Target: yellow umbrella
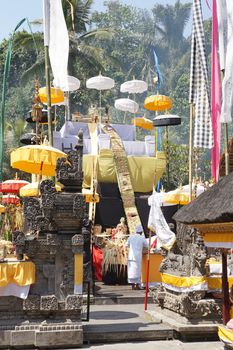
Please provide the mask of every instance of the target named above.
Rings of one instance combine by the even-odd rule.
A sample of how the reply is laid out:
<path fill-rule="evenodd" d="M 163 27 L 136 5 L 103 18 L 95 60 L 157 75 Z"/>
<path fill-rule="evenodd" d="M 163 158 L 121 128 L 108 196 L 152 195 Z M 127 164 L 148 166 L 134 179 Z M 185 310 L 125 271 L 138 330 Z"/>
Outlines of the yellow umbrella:
<path fill-rule="evenodd" d="M 5 206 L 1 205 L 0 206 L 0 214 L 4 213 L 5 211 Z"/>
<path fill-rule="evenodd" d="M 147 97 L 144 102 L 144 108 L 148 110 L 155 111 L 164 111 L 172 108 L 172 100 L 170 97 L 163 95 L 152 95 L 148 97 Z"/>
<path fill-rule="evenodd" d="M 189 197 L 189 185 L 185 185 L 187 186 L 180 187 L 172 191 L 165 193 L 164 194 L 163 200 L 165 203 L 176 204 L 185 205 L 189 203 L 190 202 Z M 198 183 L 196 190 L 196 196 L 198 196 L 203 192 L 205 191 L 205 187 L 203 185 L 199 184 Z M 194 193 L 192 196 L 192 199 L 195 199 Z M 193 184 L 193 188 L 194 190 L 194 186 Z"/>
<path fill-rule="evenodd" d="M 140 127 L 146 130 L 153 130 L 153 122 L 150 120 L 144 117 L 138 117 L 133 119 L 132 120 L 132 124 L 133 124 L 138 127 Z"/>
<path fill-rule="evenodd" d="M 55 88 L 51 87 L 51 103 L 53 104 L 60 103 L 64 101 L 64 92 L 62 90 Z M 45 87 L 43 87 L 39 89 L 39 96 L 42 103 L 47 103 L 47 88 Z"/>
<path fill-rule="evenodd" d="M 11 166 L 20 170 L 24 171 L 28 173 L 49 176 L 55 176 L 56 164 L 57 159 L 62 157 L 66 157 L 66 154 L 56 148 L 44 145 L 29 145 L 27 146 L 21 147 L 15 150 L 11 154 Z"/>
<path fill-rule="evenodd" d="M 30 183 L 21 188 L 19 193 L 21 197 L 30 197 L 34 196 L 35 197 L 39 196 L 40 193 L 39 188 L 39 183 L 37 182 L 32 182 L 34 183 Z M 56 183 L 55 187 L 57 191 L 61 191 L 61 186 L 57 184 Z"/>

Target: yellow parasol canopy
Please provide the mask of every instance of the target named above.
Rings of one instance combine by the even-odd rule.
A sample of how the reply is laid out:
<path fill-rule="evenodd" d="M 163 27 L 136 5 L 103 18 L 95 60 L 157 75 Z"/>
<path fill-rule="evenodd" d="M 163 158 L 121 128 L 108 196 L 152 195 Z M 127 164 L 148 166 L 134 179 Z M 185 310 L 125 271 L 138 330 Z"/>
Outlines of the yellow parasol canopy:
<path fill-rule="evenodd" d="M 0 206 L 0 214 L 4 213 L 5 211 L 5 206 L 1 205 Z"/>
<path fill-rule="evenodd" d="M 174 190 L 163 194 L 163 200 L 165 203 L 176 204 L 185 205 L 189 203 L 190 202 L 189 197 L 189 185 L 184 185 L 186 186 L 180 187 Z M 205 187 L 203 185 L 199 184 L 198 183 L 196 190 L 196 196 L 198 196 L 203 192 L 205 191 Z M 192 200 L 195 199 L 194 193 L 192 196 Z M 193 191 L 194 189 L 194 184 L 193 186 Z"/>
<path fill-rule="evenodd" d="M 66 157 L 65 153 L 53 147 L 48 146 L 44 145 L 30 145 L 22 147 L 15 150 L 11 153 L 11 167 L 24 171 L 28 173 L 49 176 L 55 176 L 56 164 L 57 159 L 62 157 Z"/>
<path fill-rule="evenodd" d="M 21 188 L 19 193 L 21 197 L 30 197 L 34 196 L 35 197 L 39 196 L 40 193 L 39 188 L 39 183 L 37 182 L 32 182 L 34 183 L 30 183 Z M 57 191 L 61 191 L 61 186 L 57 184 L 56 183 L 55 187 Z"/>
<path fill-rule="evenodd" d="M 64 92 L 61 90 L 60 89 L 51 87 L 51 103 L 54 104 L 60 103 L 64 101 Z M 46 104 L 47 102 L 47 88 L 45 87 L 43 87 L 39 89 L 39 95 L 41 102 Z"/>
<path fill-rule="evenodd" d="M 133 124 L 138 127 L 142 128 L 146 130 L 153 130 L 153 122 L 150 120 L 144 117 L 138 117 L 133 119 L 132 120 L 132 124 Z"/>
<path fill-rule="evenodd" d="M 148 97 L 147 97 L 144 102 L 144 108 L 148 110 L 155 111 L 164 111 L 172 108 L 172 100 L 170 97 L 163 95 L 152 95 Z"/>

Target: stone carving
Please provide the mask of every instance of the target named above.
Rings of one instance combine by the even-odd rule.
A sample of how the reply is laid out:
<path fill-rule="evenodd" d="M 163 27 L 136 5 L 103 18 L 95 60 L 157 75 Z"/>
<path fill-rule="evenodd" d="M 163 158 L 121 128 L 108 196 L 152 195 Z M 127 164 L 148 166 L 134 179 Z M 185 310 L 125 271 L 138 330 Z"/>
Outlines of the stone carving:
<path fill-rule="evenodd" d="M 86 207 L 85 201 L 85 197 L 79 194 L 77 194 L 73 199 L 73 215 L 83 220 L 84 216 L 84 214 Z"/>
<path fill-rule="evenodd" d="M 32 311 L 41 309 L 40 308 L 40 296 L 38 295 L 29 295 L 28 298 L 23 301 L 23 310 Z"/>
<path fill-rule="evenodd" d="M 69 295 L 66 297 L 65 304 L 65 309 L 68 310 L 79 310 L 81 308 L 82 304 L 82 298 L 80 296 L 76 295 Z"/>
<path fill-rule="evenodd" d="M 36 198 L 24 197 L 25 232 L 17 231 L 13 233 L 13 242 L 16 247 L 17 258 L 22 260 L 24 252 L 36 266 L 36 276 L 35 283 L 30 286 L 30 291 L 27 299 L 8 297 L 0 298 L 0 330 L 12 330 L 16 333 L 25 330 L 31 330 L 31 343 L 26 345 L 31 348 L 38 348 L 39 341 L 37 337 L 43 338 L 44 348 L 56 348 L 56 336 L 53 332 L 57 332 L 60 339 L 64 340 L 64 348 L 74 346 L 73 340 L 68 338 L 66 330 L 74 330 L 75 346 L 81 346 L 83 341 L 81 322 L 82 295 L 74 295 L 74 254 L 84 254 L 84 281 L 88 279 L 91 271 L 90 256 L 90 225 L 84 196 L 82 194 L 82 151 L 83 147 L 82 134 L 80 134 L 79 142 L 75 150 L 69 153 L 67 160 L 61 159 L 58 163 L 60 167 L 60 178 L 66 187 L 60 192 L 56 192 L 54 184 L 51 180 L 42 181 L 40 188 L 40 197 Z M 8 333 L 1 337 L 7 340 L 0 344 L 6 348 L 12 348 L 11 337 Z M 18 342 L 19 335 L 16 345 L 25 349 L 24 338 L 22 344 Z M 51 331 L 51 337 L 44 338 L 45 331 Z"/>
<path fill-rule="evenodd" d="M 42 210 L 40 200 L 39 198 L 29 197 L 24 197 L 24 212 L 26 223 L 26 228 L 28 233 L 31 234 L 38 232 L 41 222 L 40 218 L 42 217 Z"/>
<path fill-rule="evenodd" d="M 23 260 L 25 249 L 25 236 L 23 232 L 19 231 L 14 231 L 12 234 L 12 242 L 14 246 L 15 244 L 16 250 L 16 256 L 18 260 Z"/>
<path fill-rule="evenodd" d="M 207 251 L 204 244 L 203 240 L 200 234 L 194 229 L 190 229 L 189 227 L 185 227 L 185 225 L 179 224 L 177 230 L 177 242 L 171 250 L 167 254 L 160 266 L 160 272 L 181 276 L 199 276 L 206 275 L 206 269 L 205 264 L 207 257 Z M 181 231 L 183 240 L 180 240 L 179 233 Z M 186 236 L 184 233 L 186 228 Z"/>
<path fill-rule="evenodd" d="M 73 254 L 82 254 L 83 252 L 83 248 L 84 240 L 82 235 L 77 235 L 79 234 L 72 236 L 72 250 Z"/>
<path fill-rule="evenodd" d="M 204 244 L 202 236 L 198 232 L 198 231 L 182 224 L 177 224 L 177 241 L 170 252 L 164 252 L 164 259 L 160 266 L 160 272 L 182 277 L 199 276 L 206 276 L 207 272 L 206 270 L 207 250 Z M 221 315 L 221 305 L 213 299 L 205 299 L 206 291 L 180 292 L 176 292 L 161 285 L 161 286 L 149 289 L 155 302 L 158 303 L 162 308 L 166 308 L 189 318 L 199 318 L 204 317 L 209 318 L 213 318 Z"/>
<path fill-rule="evenodd" d="M 82 163 L 83 143 L 83 134 L 81 130 L 78 135 L 79 139 L 78 144 L 75 148 L 75 150 L 72 150 L 67 153 L 67 158 L 61 158 L 57 160 L 57 175 L 58 181 L 65 185 L 65 191 L 75 192 L 81 192 L 83 179 Z"/>
<path fill-rule="evenodd" d="M 45 296 L 41 296 L 40 303 L 40 310 L 47 311 L 54 311 L 58 310 L 58 301 L 56 296 L 54 295 L 49 295 Z"/>
<path fill-rule="evenodd" d="M 151 294 L 155 303 L 160 305 L 163 308 L 169 309 L 190 319 L 201 319 L 204 317 L 210 319 L 221 318 L 221 302 L 216 301 L 213 299 L 204 299 L 205 293 L 201 292 L 178 293 L 168 290 L 162 286 L 156 288 L 154 287 L 150 288 Z"/>

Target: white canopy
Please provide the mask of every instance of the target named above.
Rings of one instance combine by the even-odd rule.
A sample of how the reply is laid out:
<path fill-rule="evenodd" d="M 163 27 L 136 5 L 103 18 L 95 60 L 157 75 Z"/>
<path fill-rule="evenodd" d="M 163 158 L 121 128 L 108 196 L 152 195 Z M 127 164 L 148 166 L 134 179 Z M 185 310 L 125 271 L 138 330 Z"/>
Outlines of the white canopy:
<path fill-rule="evenodd" d="M 90 89 L 96 89 L 101 91 L 102 90 L 107 90 L 113 88 L 115 85 L 115 81 L 112 79 L 108 77 L 102 76 L 101 74 L 97 76 L 91 78 L 86 81 L 86 87 Z"/>
<path fill-rule="evenodd" d="M 123 98 L 115 100 L 115 104 L 114 105 L 116 109 L 126 112 L 136 113 L 138 111 L 139 107 L 139 105 L 134 101 L 130 99 L 126 98 Z"/>
<path fill-rule="evenodd" d="M 148 90 L 148 84 L 145 82 L 141 80 L 132 80 L 130 81 L 126 81 L 125 83 L 121 84 L 120 91 L 123 93 L 142 93 Z"/>
<path fill-rule="evenodd" d="M 78 90 L 80 87 L 80 80 L 73 76 L 69 76 L 68 74 L 67 79 L 67 84 L 63 84 L 65 85 L 61 86 L 61 90 L 65 92 L 70 92 Z"/>

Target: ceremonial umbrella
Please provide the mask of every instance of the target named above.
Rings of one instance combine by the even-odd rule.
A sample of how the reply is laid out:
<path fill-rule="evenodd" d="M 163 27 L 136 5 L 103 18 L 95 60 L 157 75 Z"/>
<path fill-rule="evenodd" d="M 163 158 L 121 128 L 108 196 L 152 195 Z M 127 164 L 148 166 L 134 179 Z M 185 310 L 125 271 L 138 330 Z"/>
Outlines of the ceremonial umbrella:
<path fill-rule="evenodd" d="M 95 89 L 99 91 L 99 107 L 101 110 L 101 100 L 102 98 L 101 91 L 106 90 L 112 89 L 115 85 L 115 81 L 112 79 L 108 77 L 102 76 L 101 73 L 99 75 L 91 78 L 86 81 L 86 87 L 89 89 Z"/>
<path fill-rule="evenodd" d="M 0 192 L 7 193 L 12 193 L 16 194 L 19 193 L 21 187 L 22 187 L 28 184 L 30 182 L 22 180 L 21 180 L 17 178 L 12 180 L 7 180 L 1 183 L 0 186 Z"/>
<path fill-rule="evenodd" d="M 60 103 L 64 101 L 64 92 L 61 90 L 57 88 L 51 87 L 51 104 L 56 104 Z M 43 87 L 39 89 L 39 97 L 42 103 L 47 103 L 47 88 L 45 87 Z"/>
<path fill-rule="evenodd" d="M 21 147 L 11 152 L 11 166 L 20 170 L 24 171 L 28 173 L 43 175 L 48 176 L 55 176 L 56 164 L 57 159 L 62 157 L 66 157 L 65 153 L 53 147 L 45 145 L 29 145 L 27 146 Z"/>
<path fill-rule="evenodd" d="M 144 102 L 144 108 L 151 111 L 164 111 L 172 108 L 172 99 L 167 96 L 163 95 L 152 95 L 148 97 L 147 97 Z"/>
<path fill-rule="evenodd" d="M 39 182 L 32 182 L 21 188 L 19 193 L 21 197 L 35 197 L 39 196 L 40 191 L 39 190 Z M 60 186 L 57 184 L 55 185 L 56 191 L 61 191 L 61 186 Z"/>
<path fill-rule="evenodd" d="M 113 88 L 115 85 L 115 81 L 112 79 L 108 77 L 102 76 L 100 73 L 99 75 L 91 78 L 86 81 L 86 87 L 89 89 L 95 89 L 100 91 L 105 90 L 107 90 Z"/>
<path fill-rule="evenodd" d="M 120 91 L 123 93 L 134 93 L 132 94 L 138 93 L 142 93 L 148 90 L 148 84 L 145 82 L 141 80 L 130 80 L 132 81 L 127 81 L 120 86 Z"/>
<path fill-rule="evenodd" d="M 132 124 L 133 124 L 138 127 L 142 128 L 146 130 L 153 130 L 153 122 L 150 120 L 144 117 L 138 117 L 133 119 L 132 120 Z"/>
<path fill-rule="evenodd" d="M 181 117 L 177 115 L 169 114 L 163 114 L 165 115 L 160 115 L 156 116 L 153 120 L 153 125 L 157 127 L 158 126 L 163 126 L 180 125 L 181 123 Z"/>
<path fill-rule="evenodd" d="M 80 87 L 80 80 L 73 76 L 69 76 L 68 74 L 67 79 L 67 84 L 63 86 L 61 86 L 61 90 L 65 92 L 72 92 L 78 90 Z"/>
<path fill-rule="evenodd" d="M 139 105 L 134 101 L 128 98 L 121 98 L 116 100 L 114 105 L 116 109 L 126 112 L 136 113 L 138 111 L 139 107 Z"/>
<path fill-rule="evenodd" d="M 14 195 L 13 195 L 7 194 L 9 195 L 3 195 L 2 198 L 2 204 L 8 205 L 11 204 L 16 204 L 20 203 L 20 198 L 18 196 Z"/>
<path fill-rule="evenodd" d="M 190 201 L 189 195 L 190 191 L 189 189 L 189 185 L 184 185 L 186 186 L 181 186 L 178 188 L 172 191 L 165 193 L 163 193 L 163 200 L 165 203 L 176 204 L 185 205 L 189 203 Z M 195 199 L 197 197 L 206 190 L 206 187 L 205 186 L 201 184 L 197 184 L 195 189 L 195 184 L 193 184 L 192 189 L 193 194 L 192 195 L 193 198 L 191 199 Z"/>

